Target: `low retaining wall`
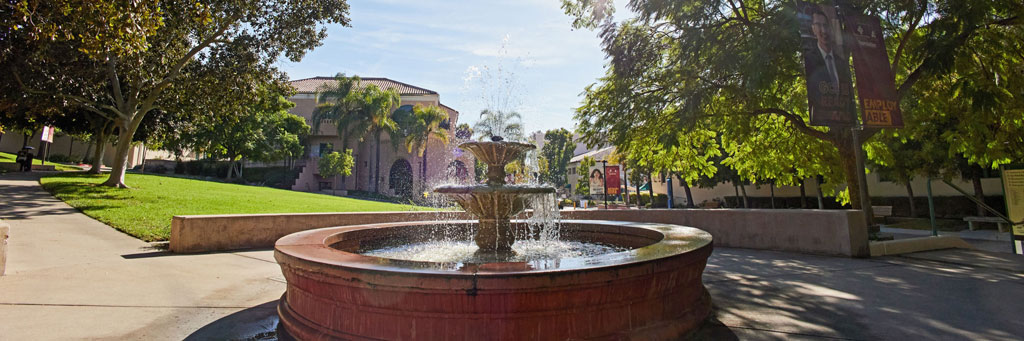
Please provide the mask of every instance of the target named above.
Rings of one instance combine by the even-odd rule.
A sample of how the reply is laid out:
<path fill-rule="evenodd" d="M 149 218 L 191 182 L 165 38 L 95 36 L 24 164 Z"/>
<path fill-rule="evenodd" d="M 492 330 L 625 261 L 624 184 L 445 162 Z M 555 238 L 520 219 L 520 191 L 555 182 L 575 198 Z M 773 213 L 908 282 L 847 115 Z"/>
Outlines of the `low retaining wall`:
<path fill-rule="evenodd" d="M 858 257 L 869 257 L 868 234 L 863 213 L 858 210 L 755 209 L 647 209 L 643 210 L 600 210 L 562 211 L 562 219 L 613 220 L 675 224 L 694 227 L 707 231 L 713 236 L 715 245 L 722 246 Z"/>
<path fill-rule="evenodd" d="M 469 219 L 464 212 L 406 211 L 408 212 L 363 212 L 329 213 L 261 214 L 237 215 L 216 215 L 176 216 L 172 218 L 170 242 L 170 251 L 178 253 L 190 253 L 255 248 L 271 248 L 277 239 L 292 233 L 317 228 L 379 223 L 437 220 L 442 213 L 446 219 Z"/>
<path fill-rule="evenodd" d="M 645 210 L 594 210 L 562 211 L 561 216 L 565 219 L 602 220 L 666 223 L 695 227 L 705 230 L 713 236 L 715 245 L 722 246 L 858 257 L 869 257 L 868 234 L 862 212 L 850 210 L 724 209 L 649 209 Z M 271 248 L 277 239 L 295 232 L 317 228 L 377 223 L 434 220 L 438 219 L 438 212 L 372 212 L 368 213 L 330 213 L 180 216 L 173 217 L 170 248 L 173 252 L 186 253 L 252 248 Z M 461 212 L 445 213 L 446 219 L 472 219 Z"/>

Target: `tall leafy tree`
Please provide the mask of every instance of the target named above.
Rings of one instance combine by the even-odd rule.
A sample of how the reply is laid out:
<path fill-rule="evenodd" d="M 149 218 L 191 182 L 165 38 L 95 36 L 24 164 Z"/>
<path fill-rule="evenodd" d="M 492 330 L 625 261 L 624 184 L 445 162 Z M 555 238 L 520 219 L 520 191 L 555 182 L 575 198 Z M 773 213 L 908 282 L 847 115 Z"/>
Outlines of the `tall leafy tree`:
<path fill-rule="evenodd" d="M 200 112 L 225 112 L 214 107 L 238 107 L 240 103 L 257 101 L 260 86 L 271 83 L 282 84 L 287 80 L 273 66 L 282 56 L 296 62 L 309 50 L 319 45 L 326 35 L 326 23 L 348 24 L 348 5 L 342 0 L 309 2 L 300 0 L 216 0 L 200 2 L 126 2 L 140 6 L 156 6 L 152 12 L 134 12 L 133 8 L 112 11 L 102 10 L 95 15 L 79 16 L 75 11 L 55 10 L 43 12 L 43 17 L 28 26 L 56 22 L 66 23 L 70 27 L 93 27 L 103 22 L 113 27 L 112 33 L 100 37 L 121 37 L 118 27 L 137 28 L 131 19 L 127 24 L 117 18 L 122 13 L 151 13 L 152 21 L 143 14 L 141 32 L 118 44 L 92 44 L 77 38 L 52 40 L 28 54 L 34 62 L 10 71 L 25 92 L 49 94 L 109 118 L 118 128 L 118 139 L 112 173 L 105 186 L 125 187 L 124 172 L 133 137 L 147 115 L 190 110 Z M 67 61 L 83 60 L 87 67 L 76 70 L 67 67 Z M 46 32 L 45 28 L 34 28 L 28 30 Z M 75 4 L 70 0 L 58 3 Z"/>
<path fill-rule="evenodd" d="M 567 166 L 573 155 L 576 145 L 573 139 L 572 133 L 563 128 L 546 131 L 544 137 L 545 143 L 540 152 L 540 156 L 546 161 L 546 167 L 543 169 L 541 181 L 553 184 L 558 188 L 564 187 L 567 183 Z"/>
<path fill-rule="evenodd" d="M 828 182 L 827 189 L 834 190 L 841 184 L 846 184 L 853 208 L 860 207 L 854 152 L 850 130 L 809 127 L 806 96 L 793 1 L 673 1 L 631 0 L 628 6 L 638 17 L 619 24 L 607 19 L 612 7 L 609 1 L 563 0 L 563 8 L 576 18 L 577 27 L 600 27 L 604 50 L 609 57 L 606 76 L 586 90 L 586 98 L 576 114 L 581 134 L 591 142 L 610 141 L 618 147 L 643 146 L 642 139 L 666 151 L 706 147 L 685 143 L 695 132 L 699 137 L 710 131 L 720 133 L 722 146 L 730 156 L 725 162 L 747 179 L 774 179 L 780 184 L 821 173 Z M 904 98 L 921 87 L 914 87 L 922 78 L 950 73 L 957 57 L 973 39 L 983 39 L 997 45 L 1009 39 L 991 34 L 996 30 L 1021 26 L 1024 7 L 1009 1 L 973 2 L 952 1 L 851 1 L 851 10 L 881 16 L 897 80 L 898 94 Z M 698 155 L 693 162 L 699 170 L 713 154 Z M 667 152 L 666 156 L 694 154 Z M 659 132 L 680 132 L 678 137 Z M 660 137 L 651 141 L 651 134 Z"/>
<path fill-rule="evenodd" d="M 597 164 L 593 157 L 585 156 L 580 162 L 577 172 L 577 179 L 576 194 L 586 197 L 590 196 L 590 182 L 589 184 L 590 169 Z"/>
<path fill-rule="evenodd" d="M 425 183 L 427 171 L 427 150 L 431 137 L 445 144 L 449 142 L 449 131 L 441 126 L 446 123 L 448 119 L 448 113 L 443 109 L 437 106 L 433 106 L 415 105 L 412 110 L 414 120 L 407 128 L 408 132 L 405 137 L 405 144 L 409 153 L 413 153 L 422 157 L 421 176 L 423 183 Z"/>

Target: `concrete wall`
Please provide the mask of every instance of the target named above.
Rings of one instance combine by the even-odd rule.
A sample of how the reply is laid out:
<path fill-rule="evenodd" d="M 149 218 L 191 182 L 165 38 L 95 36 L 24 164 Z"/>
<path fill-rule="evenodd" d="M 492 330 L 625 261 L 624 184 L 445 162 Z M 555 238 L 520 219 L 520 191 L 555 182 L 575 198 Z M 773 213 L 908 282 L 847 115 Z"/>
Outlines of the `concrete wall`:
<path fill-rule="evenodd" d="M 170 250 L 177 253 L 189 253 L 254 248 L 265 248 L 272 247 L 278 238 L 296 232 L 318 228 L 376 223 L 438 220 L 443 213 L 445 219 L 468 219 L 463 212 L 442 212 L 421 211 L 419 212 L 372 212 L 273 214 L 229 215 L 173 216 L 170 243 Z"/>
<path fill-rule="evenodd" d="M 720 209 L 651 209 L 647 210 L 596 210 L 562 211 L 561 218 L 566 219 L 611 220 L 677 224 L 699 228 L 712 234 L 715 245 L 723 246 L 845 256 L 862 257 L 868 256 L 868 233 L 862 212 L 850 210 Z"/>
<path fill-rule="evenodd" d="M 562 212 L 562 219 L 606 220 L 668 223 L 696 227 L 713 234 L 715 245 L 844 256 L 864 257 L 869 255 L 867 232 L 862 212 L 850 210 L 796 210 L 718 209 L 656 210 L 588 210 Z M 177 216 L 173 218 L 170 245 L 171 251 L 182 253 L 272 247 L 276 240 L 291 233 L 315 228 L 389 222 L 436 220 L 440 218 L 437 212 L 377 212 L 373 213 L 324 213 L 202 216 Z M 445 213 L 445 219 L 469 219 L 463 212 Z"/>

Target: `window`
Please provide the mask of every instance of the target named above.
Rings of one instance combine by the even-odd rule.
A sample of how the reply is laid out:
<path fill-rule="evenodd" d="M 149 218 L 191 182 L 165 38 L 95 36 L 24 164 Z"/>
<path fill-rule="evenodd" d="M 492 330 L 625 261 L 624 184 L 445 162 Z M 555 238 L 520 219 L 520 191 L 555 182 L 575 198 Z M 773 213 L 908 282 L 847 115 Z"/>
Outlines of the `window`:
<path fill-rule="evenodd" d="M 333 145 L 330 143 L 320 143 L 319 146 L 319 156 L 322 157 L 333 152 Z"/>

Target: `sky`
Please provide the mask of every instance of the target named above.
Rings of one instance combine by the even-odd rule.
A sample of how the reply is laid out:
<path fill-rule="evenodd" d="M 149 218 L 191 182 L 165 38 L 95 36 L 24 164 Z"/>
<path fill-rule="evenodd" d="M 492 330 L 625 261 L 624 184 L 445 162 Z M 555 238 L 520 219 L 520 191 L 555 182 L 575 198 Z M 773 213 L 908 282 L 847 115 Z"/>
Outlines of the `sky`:
<path fill-rule="evenodd" d="M 361 1 L 349 0 L 351 27 L 328 25 L 328 36 L 321 46 L 310 52 L 300 62 L 282 61 L 277 64 L 292 80 L 318 76 L 332 76 L 338 73 L 368 77 L 384 77 L 439 92 L 441 103 L 460 111 L 460 123 L 474 123 L 484 108 L 515 110 L 523 116 L 524 132 L 562 128 L 573 130 L 573 110 L 581 104 L 583 90 L 604 74 L 605 57 L 596 31 L 571 28 L 572 19 L 560 8 L 561 0 L 440 1 L 436 0 L 409 1 L 389 0 Z M 619 0 L 616 18 L 625 12 Z"/>

